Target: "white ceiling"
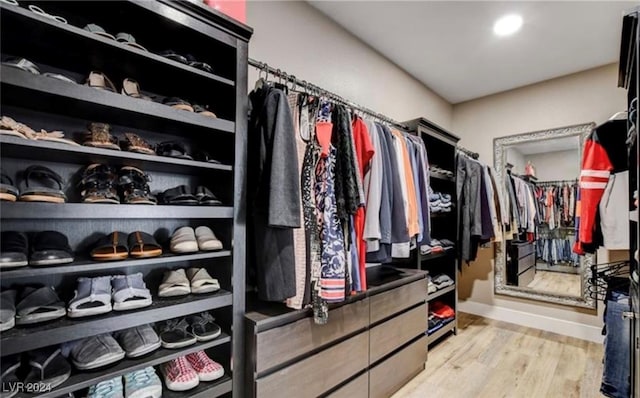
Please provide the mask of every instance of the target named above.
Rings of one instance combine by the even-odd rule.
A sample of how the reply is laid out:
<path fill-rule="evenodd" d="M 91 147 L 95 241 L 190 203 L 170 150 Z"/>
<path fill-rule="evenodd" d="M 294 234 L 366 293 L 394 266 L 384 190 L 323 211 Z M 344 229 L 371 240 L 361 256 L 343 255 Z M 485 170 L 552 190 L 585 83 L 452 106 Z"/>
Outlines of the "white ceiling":
<path fill-rule="evenodd" d="M 517 1 L 511 2 L 471 1 L 321 1 L 309 1 L 313 6 L 429 87 L 451 103 L 457 103 L 615 62 L 619 55 L 622 12 L 633 7 L 635 2 L 602 1 L 598 2 L 547 2 Z M 520 14 L 524 21 L 522 29 L 511 37 L 496 37 L 492 31 L 495 20 L 510 12 Z"/>
<path fill-rule="evenodd" d="M 523 155 L 528 155 L 561 151 L 574 150 L 579 150 L 579 138 L 577 135 L 572 137 L 567 137 L 550 139 L 524 143 L 520 143 L 509 147 L 515 149 Z"/>

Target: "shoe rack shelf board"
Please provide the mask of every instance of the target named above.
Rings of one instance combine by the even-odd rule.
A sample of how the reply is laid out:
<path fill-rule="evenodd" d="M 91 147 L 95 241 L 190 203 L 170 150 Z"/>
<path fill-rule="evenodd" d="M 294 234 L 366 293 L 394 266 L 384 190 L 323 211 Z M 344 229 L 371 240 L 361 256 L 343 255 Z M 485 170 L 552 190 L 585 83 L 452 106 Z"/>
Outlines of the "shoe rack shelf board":
<path fill-rule="evenodd" d="M 164 398 L 215 398 L 230 393 L 232 390 L 232 382 L 231 378 L 225 375 L 224 377 L 212 382 L 201 382 L 196 388 L 183 392 L 176 392 L 164 390 L 162 396 Z"/>
<path fill-rule="evenodd" d="M 448 176 L 444 173 L 430 170 L 430 184 L 434 192 L 449 194 L 453 204 L 457 205 L 456 178 L 456 149 L 459 138 L 423 117 L 402 123 L 409 127 L 415 135 L 421 138 L 425 144 L 430 165 L 453 173 L 453 176 Z M 417 256 L 417 268 L 428 271 L 432 279 L 442 273 L 448 276 L 454 281 L 454 284 L 427 296 L 428 306 L 436 301 L 440 301 L 452 308 L 457 314 L 458 310 L 457 289 L 458 272 L 457 247 L 443 252 Z M 431 239 L 447 239 L 458 244 L 458 231 L 457 212 L 455 207 L 449 212 L 431 214 Z M 452 330 L 456 334 L 457 326 L 457 315 L 454 319 L 428 337 L 428 346 Z"/>
<path fill-rule="evenodd" d="M 80 203 L 59 203 L 14 202 L 2 204 L 2 219 L 9 219 L 88 219 L 146 219 L 150 218 L 157 219 L 233 219 L 233 208 L 222 206 L 196 206 L 149 205 L 104 204 Z"/>
<path fill-rule="evenodd" d="M 143 369 L 150 366 L 155 366 L 192 353 L 212 348 L 230 342 L 231 337 L 223 332 L 218 338 L 207 342 L 199 342 L 193 345 L 179 349 L 167 349 L 162 347 L 150 354 L 137 358 L 126 359 L 111 366 L 105 367 L 103 372 L 80 372 L 72 375 L 69 379 L 59 386 L 51 391 L 46 393 L 30 395 L 22 395 L 19 397 L 30 398 L 53 398 L 89 387 L 102 381 L 108 380 L 123 374 Z"/>
<path fill-rule="evenodd" d="M 220 250 L 222 251 L 202 252 L 187 254 L 164 254 L 158 257 L 139 259 L 132 258 L 120 261 L 96 261 L 89 259 L 77 259 L 72 263 L 64 265 L 41 267 L 22 267 L 11 269 L 7 268 L 0 272 L 0 278 L 6 280 L 42 276 L 40 277 L 71 273 L 94 272 L 114 270 L 152 265 L 160 267 L 164 265 L 179 262 L 186 262 L 198 260 L 211 260 L 219 258 L 232 257 L 232 252 L 228 250 Z"/>
<path fill-rule="evenodd" d="M 166 172 L 186 174 L 204 174 L 214 172 L 231 172 L 234 166 L 169 157 L 143 154 L 125 151 L 121 151 L 83 146 L 77 146 L 61 143 L 46 141 L 30 140 L 8 135 L 0 135 L 0 145 L 2 145 L 2 156 L 7 157 L 17 157 L 37 161 L 59 157 L 63 157 L 67 160 L 86 164 L 95 163 L 107 163 L 114 166 L 136 166 L 148 172 Z"/>
<path fill-rule="evenodd" d="M 220 290 L 216 293 L 204 295 L 189 295 L 176 298 L 163 298 L 153 297 L 153 302 L 151 306 L 131 311 L 113 311 L 103 315 L 78 318 L 72 318 L 64 317 L 54 321 L 27 328 L 16 327 L 2 333 L 2 338 L 0 342 L 0 350 L 4 356 L 36 349 L 88 337 L 174 318 L 178 315 L 183 316 L 232 305 L 232 294 L 224 290 Z"/>
<path fill-rule="evenodd" d="M 166 105 L 94 88 L 79 84 L 75 84 L 39 75 L 35 75 L 19 69 L 3 66 L 0 80 L 4 97 L 13 105 L 29 106 L 35 109 L 46 108 L 62 115 L 98 120 L 109 118 L 110 122 L 134 127 L 173 133 L 188 132 L 203 134 L 211 134 L 210 129 L 224 133 L 235 133 L 235 123 L 228 120 L 212 118 L 195 113 L 172 108 Z"/>
<path fill-rule="evenodd" d="M 157 68 L 162 67 L 174 72 L 177 70 L 181 72 L 196 75 L 201 78 L 210 80 L 220 86 L 236 86 L 234 81 L 219 76 L 164 57 L 150 52 L 139 49 L 93 33 L 69 24 L 62 24 L 35 13 L 27 9 L 4 4 L 0 4 L 1 13 L 11 13 L 15 14 L 14 22 L 23 24 L 25 29 L 32 29 L 34 33 L 53 41 L 58 41 L 69 46 L 91 47 L 93 51 L 115 59 L 130 58 L 143 68 Z"/>
<path fill-rule="evenodd" d="M 429 302 L 434 300 L 444 295 L 455 291 L 455 285 L 452 285 L 428 295 L 427 300 Z"/>

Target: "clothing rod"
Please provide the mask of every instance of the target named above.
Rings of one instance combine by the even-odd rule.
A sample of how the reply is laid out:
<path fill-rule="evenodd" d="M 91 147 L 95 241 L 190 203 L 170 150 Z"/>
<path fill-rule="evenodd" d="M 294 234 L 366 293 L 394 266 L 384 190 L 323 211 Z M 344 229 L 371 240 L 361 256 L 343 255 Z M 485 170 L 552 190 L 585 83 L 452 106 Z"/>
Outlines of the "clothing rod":
<path fill-rule="evenodd" d="M 283 83 L 291 83 L 293 86 L 292 90 L 299 91 L 297 88 L 302 87 L 304 92 L 315 93 L 320 96 L 324 96 L 333 101 L 341 104 L 369 115 L 375 118 L 395 126 L 406 131 L 410 130 L 407 126 L 388 117 L 363 106 L 348 100 L 334 93 L 320 87 L 305 80 L 301 80 L 294 75 L 286 73 L 280 69 L 272 67 L 266 63 L 249 58 L 248 64 L 262 72 L 272 75 L 281 79 Z"/>
<path fill-rule="evenodd" d="M 478 159 L 479 158 L 479 154 L 475 152 L 469 150 L 463 147 L 459 146 L 457 146 L 457 150 L 458 150 L 466 154 L 474 159 Z"/>
<path fill-rule="evenodd" d="M 561 180 L 543 181 L 539 181 L 535 183 L 538 185 L 551 185 L 560 184 L 577 183 L 578 181 L 578 179 L 572 179 L 570 180 Z"/>

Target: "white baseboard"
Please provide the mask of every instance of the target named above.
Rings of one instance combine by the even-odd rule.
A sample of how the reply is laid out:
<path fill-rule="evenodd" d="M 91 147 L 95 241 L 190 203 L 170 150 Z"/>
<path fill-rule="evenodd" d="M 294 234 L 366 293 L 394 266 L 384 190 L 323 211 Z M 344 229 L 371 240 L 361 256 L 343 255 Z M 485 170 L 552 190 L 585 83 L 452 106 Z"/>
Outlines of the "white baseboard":
<path fill-rule="evenodd" d="M 506 322 L 577 338 L 598 343 L 603 343 L 602 328 L 564 320 L 515 310 L 502 307 L 492 306 L 481 303 L 466 301 L 460 301 L 458 304 L 459 311 L 487 318 Z"/>

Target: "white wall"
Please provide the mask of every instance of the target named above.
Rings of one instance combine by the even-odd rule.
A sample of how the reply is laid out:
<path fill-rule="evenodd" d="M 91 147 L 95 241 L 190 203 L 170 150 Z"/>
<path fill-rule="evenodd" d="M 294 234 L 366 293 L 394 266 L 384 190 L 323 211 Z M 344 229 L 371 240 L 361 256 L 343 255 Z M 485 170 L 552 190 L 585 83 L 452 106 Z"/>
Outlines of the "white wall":
<path fill-rule="evenodd" d="M 565 180 L 573 180 L 579 178 L 580 167 L 579 151 L 577 147 L 575 150 L 559 151 L 527 155 L 523 156 L 525 164 L 531 162 L 535 169 L 538 181 Z"/>
<path fill-rule="evenodd" d="M 530 86 L 455 105 L 453 116 L 453 131 L 463 138 L 460 144 L 480 154 L 480 159 L 493 165 L 493 138 L 589 122 L 601 123 L 615 113 L 626 108 L 625 90 L 617 88 L 617 65 L 609 65 L 587 71 L 562 77 Z M 494 294 L 493 249 L 483 249 L 477 261 L 468 266 L 464 265 L 460 280 L 460 292 L 461 308 L 491 316 L 511 318 L 522 323 L 544 320 L 563 322 L 567 328 L 577 325 L 589 325 L 588 339 L 597 339 L 603 318 L 593 311 L 513 298 Z"/>
<path fill-rule="evenodd" d="M 516 148 L 511 147 L 507 147 L 506 152 L 506 162 L 511 164 L 514 166 L 512 171 L 517 174 L 525 174 L 525 168 L 526 162 L 523 154 Z"/>
<path fill-rule="evenodd" d="M 400 121 L 421 117 L 425 117 L 445 128 L 451 128 L 452 106 L 421 83 L 305 2 L 297 1 L 249 1 L 247 5 L 247 24 L 255 29 L 249 47 L 249 56 L 301 78 L 375 111 Z M 249 89 L 253 86 L 258 73 L 250 66 Z M 361 21 L 366 24 L 366 15 Z"/>

